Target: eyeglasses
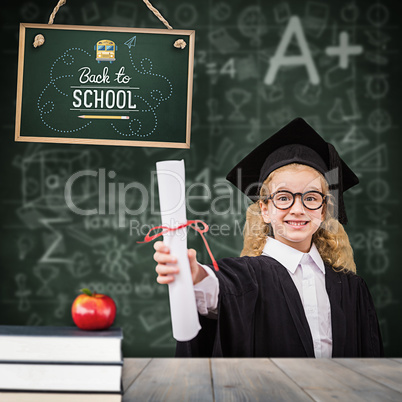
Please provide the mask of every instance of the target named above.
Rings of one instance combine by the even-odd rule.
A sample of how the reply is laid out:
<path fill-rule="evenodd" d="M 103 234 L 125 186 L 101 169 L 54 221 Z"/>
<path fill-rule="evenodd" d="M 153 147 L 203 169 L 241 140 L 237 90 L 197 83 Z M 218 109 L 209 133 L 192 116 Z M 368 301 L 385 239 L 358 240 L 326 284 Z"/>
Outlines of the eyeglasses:
<path fill-rule="evenodd" d="M 268 200 L 272 200 L 274 206 L 278 209 L 284 210 L 292 207 L 295 201 L 295 196 L 300 195 L 303 206 L 310 210 L 317 210 L 323 205 L 326 200 L 326 195 L 318 191 L 310 191 L 303 193 L 293 193 L 289 191 L 284 190 L 280 190 L 268 196 Z"/>

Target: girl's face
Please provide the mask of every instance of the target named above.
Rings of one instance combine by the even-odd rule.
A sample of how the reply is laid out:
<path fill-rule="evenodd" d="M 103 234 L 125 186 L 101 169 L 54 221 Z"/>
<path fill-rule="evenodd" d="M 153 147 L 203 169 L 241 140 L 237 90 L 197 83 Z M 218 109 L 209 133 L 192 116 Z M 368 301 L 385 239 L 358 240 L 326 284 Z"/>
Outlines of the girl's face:
<path fill-rule="evenodd" d="M 300 196 L 296 196 L 293 206 L 285 210 L 277 209 L 270 199 L 267 204 L 260 201 L 261 214 L 265 223 L 271 223 L 274 233 L 275 239 L 300 251 L 307 253 L 310 249 L 313 235 L 318 229 L 324 218 L 323 206 L 316 210 L 309 210 L 303 206 Z M 323 192 L 321 181 L 318 173 L 311 168 L 307 167 L 299 169 L 289 169 L 273 173 L 273 177 L 269 185 L 269 195 L 279 190 L 286 190 L 295 193 L 302 193 L 312 190 Z"/>

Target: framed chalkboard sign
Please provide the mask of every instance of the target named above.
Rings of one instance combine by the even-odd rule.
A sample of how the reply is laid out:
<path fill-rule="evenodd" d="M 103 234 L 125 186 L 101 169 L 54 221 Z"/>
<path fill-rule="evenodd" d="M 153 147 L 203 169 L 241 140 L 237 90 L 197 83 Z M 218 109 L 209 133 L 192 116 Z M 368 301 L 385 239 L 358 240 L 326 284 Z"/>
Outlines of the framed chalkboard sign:
<path fill-rule="evenodd" d="M 146 29 L 34 24 L 20 24 L 20 34 L 15 137 L 15 141 L 93 144 L 177 148 L 190 148 L 190 139 L 194 48 L 195 32 L 190 30 Z M 35 48 L 32 44 L 36 34 L 42 34 L 46 40 L 42 46 Z M 173 47 L 174 41 L 182 39 L 188 44 L 184 49 Z"/>

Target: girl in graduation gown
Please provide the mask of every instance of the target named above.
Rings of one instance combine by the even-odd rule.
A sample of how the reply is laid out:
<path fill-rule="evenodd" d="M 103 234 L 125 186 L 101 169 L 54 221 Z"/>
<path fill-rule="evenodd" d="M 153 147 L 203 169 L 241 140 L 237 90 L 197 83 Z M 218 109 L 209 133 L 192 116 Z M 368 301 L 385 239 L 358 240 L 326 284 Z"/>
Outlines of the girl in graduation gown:
<path fill-rule="evenodd" d="M 219 271 L 215 272 L 210 267 L 197 262 L 194 250 L 189 250 L 189 259 L 202 329 L 192 341 L 177 343 L 176 357 L 383 357 L 383 347 L 373 300 L 363 279 L 357 275 L 351 246 L 343 226 L 347 222 L 342 193 L 358 183 L 358 178 L 341 159 L 332 145 L 324 141 L 318 133 L 302 119 L 298 117 L 255 149 L 232 169 L 226 178 L 254 201 L 248 209 L 244 235 L 244 247 L 240 257 L 218 260 Z M 163 242 L 156 242 L 154 258 L 157 262 L 158 282 L 162 284 L 171 283 L 179 270 Z"/>

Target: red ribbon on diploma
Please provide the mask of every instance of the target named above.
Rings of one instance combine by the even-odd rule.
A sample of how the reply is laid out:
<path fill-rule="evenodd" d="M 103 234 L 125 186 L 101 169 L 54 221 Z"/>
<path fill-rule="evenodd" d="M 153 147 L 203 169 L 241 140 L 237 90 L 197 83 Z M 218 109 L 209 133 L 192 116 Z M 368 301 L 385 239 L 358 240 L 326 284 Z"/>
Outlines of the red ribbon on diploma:
<path fill-rule="evenodd" d="M 209 226 L 204 222 L 200 220 L 190 220 L 186 223 L 174 228 L 172 228 L 165 226 L 158 226 L 151 228 L 144 238 L 144 241 L 140 241 L 136 243 L 146 243 L 151 241 L 171 231 L 175 231 L 183 228 L 188 227 L 192 228 L 200 234 L 204 242 L 206 248 L 212 261 L 215 271 L 219 271 L 218 265 L 216 261 L 213 256 L 209 246 L 203 234 L 209 230 Z M 161 231 L 153 235 L 150 235 L 151 231 L 162 229 Z M 199 228 L 197 223 L 203 224 L 203 229 Z"/>

